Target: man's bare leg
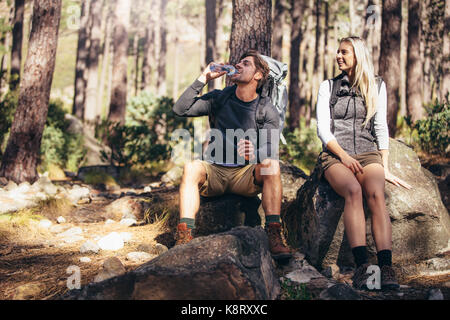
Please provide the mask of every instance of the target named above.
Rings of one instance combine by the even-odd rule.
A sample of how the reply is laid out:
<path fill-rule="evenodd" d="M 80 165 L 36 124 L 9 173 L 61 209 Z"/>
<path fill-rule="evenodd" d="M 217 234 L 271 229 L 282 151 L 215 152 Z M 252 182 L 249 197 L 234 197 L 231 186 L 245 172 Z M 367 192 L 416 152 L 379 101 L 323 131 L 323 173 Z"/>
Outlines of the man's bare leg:
<path fill-rule="evenodd" d="M 206 170 L 199 160 L 198 160 L 185 164 L 181 185 L 180 184 L 180 222 L 177 228 L 177 232 L 175 236 L 176 245 L 188 243 L 192 238 L 191 231 L 194 226 L 189 226 L 187 222 L 182 222 L 181 220 L 185 220 L 193 222 L 200 205 L 200 199 L 199 188 L 206 180 Z"/>
<path fill-rule="evenodd" d="M 282 236 L 282 229 L 280 221 L 280 217 L 282 194 L 281 173 L 279 163 L 277 160 L 266 159 L 255 167 L 255 177 L 256 183 L 263 185 L 262 198 L 262 203 L 266 218 L 266 231 L 268 234 L 270 250 L 274 259 L 279 260 L 284 260 L 292 257 L 291 250 L 284 244 Z"/>

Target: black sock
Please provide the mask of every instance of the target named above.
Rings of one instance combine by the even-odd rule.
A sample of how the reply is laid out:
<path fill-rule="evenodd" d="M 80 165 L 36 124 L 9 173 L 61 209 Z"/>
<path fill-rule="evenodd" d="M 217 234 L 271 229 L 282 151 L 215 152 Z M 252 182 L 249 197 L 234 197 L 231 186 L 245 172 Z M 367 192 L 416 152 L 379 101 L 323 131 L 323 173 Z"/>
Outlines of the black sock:
<path fill-rule="evenodd" d="M 386 265 L 391 266 L 392 266 L 392 251 L 390 250 L 382 250 L 377 253 L 378 263 L 379 267 L 381 268 Z"/>
<path fill-rule="evenodd" d="M 189 218 L 181 218 L 180 221 L 180 223 L 186 223 L 188 228 L 193 229 L 195 229 L 195 219 Z"/>
<path fill-rule="evenodd" d="M 268 215 L 264 217 L 266 218 L 265 226 L 266 224 L 266 226 L 270 223 L 281 223 L 280 216 L 281 215 Z"/>
<path fill-rule="evenodd" d="M 368 262 L 368 260 L 366 246 L 359 246 L 353 248 L 352 251 L 357 268 L 358 267 Z"/>

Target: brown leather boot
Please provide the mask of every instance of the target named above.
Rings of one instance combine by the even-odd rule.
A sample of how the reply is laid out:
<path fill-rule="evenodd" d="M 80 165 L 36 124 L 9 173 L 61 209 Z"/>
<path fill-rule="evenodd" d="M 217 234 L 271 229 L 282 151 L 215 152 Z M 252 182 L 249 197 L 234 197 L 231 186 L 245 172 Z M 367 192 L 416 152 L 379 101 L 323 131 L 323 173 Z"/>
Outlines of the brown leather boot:
<path fill-rule="evenodd" d="M 188 228 L 186 223 L 180 223 L 179 225 L 178 223 L 177 230 L 175 236 L 176 243 L 174 244 L 176 245 L 185 244 L 191 241 L 193 238 L 191 234 L 192 229 Z"/>
<path fill-rule="evenodd" d="M 280 223 L 274 222 L 268 224 L 265 229 L 268 235 L 269 242 L 269 246 L 272 256 L 276 260 L 281 260 L 290 259 L 292 256 L 291 250 L 284 244 L 282 236 L 282 228 Z"/>

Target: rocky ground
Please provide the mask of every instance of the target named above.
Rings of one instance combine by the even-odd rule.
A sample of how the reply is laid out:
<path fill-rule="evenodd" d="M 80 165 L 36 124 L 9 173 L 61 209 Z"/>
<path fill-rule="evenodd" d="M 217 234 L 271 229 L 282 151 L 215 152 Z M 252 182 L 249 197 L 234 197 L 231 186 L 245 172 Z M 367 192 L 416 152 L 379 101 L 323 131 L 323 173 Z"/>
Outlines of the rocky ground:
<path fill-rule="evenodd" d="M 4 185 L 0 192 L 0 200 L 3 211 L 0 222 L 0 299 L 54 299 L 62 296 L 75 284 L 74 277 L 79 272 L 81 286 L 116 276 L 132 270 L 170 249 L 173 245 L 173 218 L 176 214 L 177 188 L 162 186 L 158 183 L 148 186 L 134 189 L 117 187 L 113 190 L 100 190 L 76 181 L 53 183 L 45 177 L 35 185 Z M 342 271 L 332 268 L 321 273 L 308 264 L 302 253 L 298 252 L 289 265 L 278 265 L 276 270 L 281 284 L 281 293 L 277 299 L 344 299 L 383 300 L 450 299 L 450 271 L 400 279 L 401 287 L 397 292 L 362 292 L 351 289 L 352 270 Z M 27 223 L 12 216 L 7 221 L 8 211 L 19 209 L 19 215 L 32 213 L 36 216 Z M 39 194 L 40 198 L 31 200 L 23 194 Z M 27 211 L 26 207 L 39 209 Z"/>

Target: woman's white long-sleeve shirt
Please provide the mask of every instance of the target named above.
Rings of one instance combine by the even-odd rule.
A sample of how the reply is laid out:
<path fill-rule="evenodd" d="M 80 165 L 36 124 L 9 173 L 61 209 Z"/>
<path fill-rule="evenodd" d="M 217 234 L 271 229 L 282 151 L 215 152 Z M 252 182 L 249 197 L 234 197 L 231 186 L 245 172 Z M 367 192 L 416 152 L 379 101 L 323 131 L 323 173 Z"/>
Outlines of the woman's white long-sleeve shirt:
<path fill-rule="evenodd" d="M 319 90 L 316 107 L 317 125 L 317 132 L 320 139 L 325 146 L 332 140 L 336 140 L 330 129 L 330 125 L 331 119 L 329 102 L 331 94 L 330 85 L 327 79 L 321 83 Z M 389 149 L 389 138 L 387 122 L 387 95 L 385 82 L 383 80 L 379 92 L 378 102 L 374 122 L 375 136 L 378 150 Z"/>

